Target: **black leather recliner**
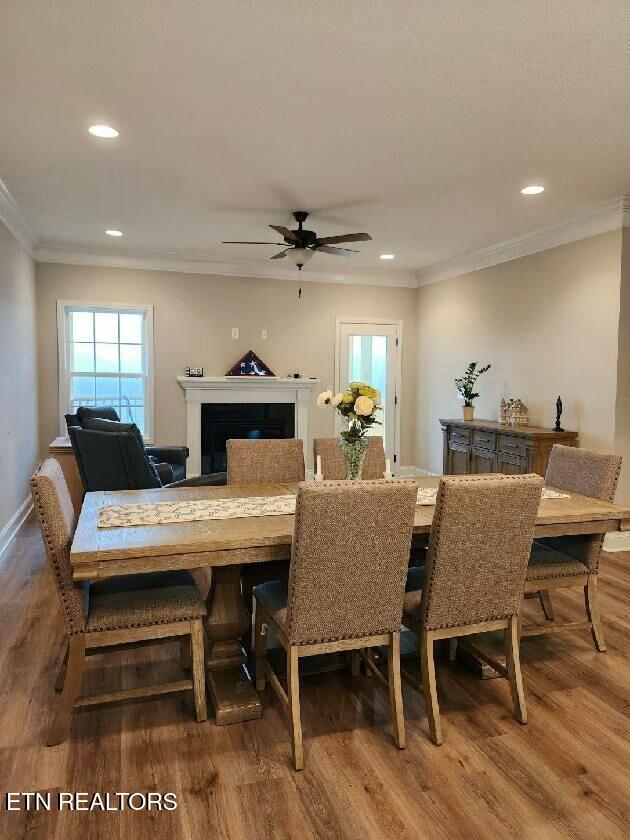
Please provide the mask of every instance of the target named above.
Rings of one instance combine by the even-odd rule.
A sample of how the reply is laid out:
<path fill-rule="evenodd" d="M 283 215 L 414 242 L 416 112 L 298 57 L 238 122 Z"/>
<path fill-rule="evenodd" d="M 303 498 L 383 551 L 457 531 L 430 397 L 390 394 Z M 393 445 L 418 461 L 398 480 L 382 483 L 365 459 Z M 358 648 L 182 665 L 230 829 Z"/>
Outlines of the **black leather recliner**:
<path fill-rule="evenodd" d="M 74 415 L 67 415 L 68 431 L 85 491 L 106 490 L 147 489 L 164 487 L 221 485 L 226 483 L 226 473 L 219 473 L 175 481 L 173 467 L 168 463 L 155 463 L 149 455 L 137 426 L 95 416 L 81 416 L 76 413 L 81 425 L 71 425 Z M 180 447 L 155 447 L 163 451 L 183 449 Z"/>
<path fill-rule="evenodd" d="M 146 446 L 142 443 L 146 452 L 157 468 L 163 484 L 186 479 L 186 463 L 189 453 L 188 446 L 160 446 L 152 445 Z M 120 422 L 119 416 L 113 406 L 99 406 L 95 407 L 79 406 L 75 414 L 66 414 L 65 418 L 68 430 L 72 427 L 78 426 L 83 427 L 83 422 L 88 419 L 102 419 Z M 172 469 L 172 474 L 168 469 L 169 464 Z"/>

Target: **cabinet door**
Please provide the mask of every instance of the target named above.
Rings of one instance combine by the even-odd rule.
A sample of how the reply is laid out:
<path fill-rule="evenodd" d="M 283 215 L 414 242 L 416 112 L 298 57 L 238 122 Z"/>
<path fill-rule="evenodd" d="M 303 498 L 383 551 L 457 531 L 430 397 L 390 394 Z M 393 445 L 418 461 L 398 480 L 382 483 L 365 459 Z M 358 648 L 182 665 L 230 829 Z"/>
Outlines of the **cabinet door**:
<path fill-rule="evenodd" d="M 469 470 L 469 465 L 470 447 L 464 444 L 461 444 L 450 440 L 448 450 L 448 457 L 447 474 L 454 475 L 461 475 L 468 474 Z"/>
<path fill-rule="evenodd" d="M 510 475 L 525 474 L 527 471 L 527 461 L 526 457 L 500 452 L 497 455 L 497 470 L 498 472 Z"/>
<path fill-rule="evenodd" d="M 483 448 L 473 447 L 471 451 L 470 466 L 470 473 L 475 474 L 492 473 L 496 472 L 496 468 L 495 453 L 489 450 Z"/>

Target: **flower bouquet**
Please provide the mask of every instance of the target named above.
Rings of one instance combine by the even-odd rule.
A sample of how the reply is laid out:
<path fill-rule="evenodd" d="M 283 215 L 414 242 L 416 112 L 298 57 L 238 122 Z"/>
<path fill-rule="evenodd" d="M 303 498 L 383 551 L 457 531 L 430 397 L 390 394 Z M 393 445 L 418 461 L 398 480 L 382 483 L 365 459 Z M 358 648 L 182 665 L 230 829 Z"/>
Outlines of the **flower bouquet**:
<path fill-rule="evenodd" d="M 351 480 L 360 479 L 369 440 L 368 431 L 374 425 L 382 425 L 376 418 L 376 412 L 381 410 L 379 390 L 361 382 L 350 382 L 346 391 L 334 395 L 332 391 L 328 390 L 320 394 L 316 400 L 320 408 L 333 407 L 340 413 L 346 424 L 346 429 L 342 431 L 340 443 L 346 464 L 346 478 Z"/>

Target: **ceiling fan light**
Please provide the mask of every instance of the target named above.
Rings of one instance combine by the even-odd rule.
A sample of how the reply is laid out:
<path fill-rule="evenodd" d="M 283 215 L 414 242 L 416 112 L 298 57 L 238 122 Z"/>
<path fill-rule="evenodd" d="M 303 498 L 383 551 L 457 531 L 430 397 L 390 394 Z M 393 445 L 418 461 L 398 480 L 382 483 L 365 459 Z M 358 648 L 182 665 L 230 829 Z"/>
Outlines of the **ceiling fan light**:
<path fill-rule="evenodd" d="M 293 248 L 286 252 L 287 259 L 296 267 L 306 265 L 313 256 L 314 252 L 310 249 L 306 248 Z"/>

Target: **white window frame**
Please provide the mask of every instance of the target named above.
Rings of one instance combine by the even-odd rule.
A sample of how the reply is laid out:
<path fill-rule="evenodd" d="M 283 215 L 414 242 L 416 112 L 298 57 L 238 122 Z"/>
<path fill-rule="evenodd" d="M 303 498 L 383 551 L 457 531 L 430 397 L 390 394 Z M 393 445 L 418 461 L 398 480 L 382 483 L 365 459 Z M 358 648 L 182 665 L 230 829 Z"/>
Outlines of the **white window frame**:
<path fill-rule="evenodd" d="M 68 368 L 69 354 L 69 342 L 67 310 L 75 308 L 98 312 L 118 312 L 143 313 L 145 320 L 146 395 L 144 440 L 148 443 L 153 442 L 154 428 L 154 387 L 153 322 L 153 306 L 145 304 L 119 303 L 106 303 L 71 300 L 57 300 L 58 373 L 58 401 L 60 436 L 67 437 L 67 430 L 64 415 L 69 412 L 70 400 L 70 373 Z"/>
<path fill-rule="evenodd" d="M 334 389 L 335 393 L 339 392 L 342 378 L 341 365 L 342 350 L 341 345 L 341 335 L 342 325 L 351 324 L 371 324 L 387 326 L 392 326 L 396 327 L 395 390 L 394 417 L 394 450 L 395 462 L 392 466 L 395 473 L 400 469 L 401 423 L 402 388 L 402 355 L 403 333 L 403 321 L 399 319 L 393 319 L 370 317 L 336 316 L 334 374 L 335 382 Z M 335 412 L 336 433 L 339 433 L 342 428 L 339 415 Z"/>

